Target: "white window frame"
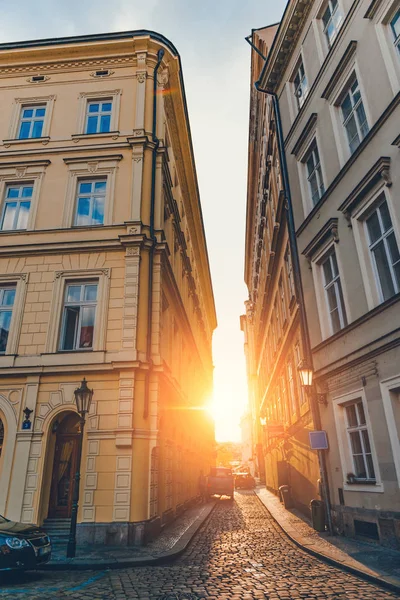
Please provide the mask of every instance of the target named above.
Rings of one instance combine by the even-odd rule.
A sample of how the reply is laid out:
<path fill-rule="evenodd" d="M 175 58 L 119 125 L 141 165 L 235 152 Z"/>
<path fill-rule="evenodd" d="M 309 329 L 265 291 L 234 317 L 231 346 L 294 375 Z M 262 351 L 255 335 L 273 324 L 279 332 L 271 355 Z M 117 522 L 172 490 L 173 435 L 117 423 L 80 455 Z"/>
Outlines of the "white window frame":
<path fill-rule="evenodd" d="M 25 300 L 29 276 L 28 273 L 20 273 L 18 274 L 0 274 L 0 286 L 15 286 L 16 290 L 13 307 L 9 333 L 7 343 L 6 351 L 0 354 L 0 367 L 10 366 L 7 356 L 17 354 L 20 335 L 23 317 Z"/>
<path fill-rule="evenodd" d="M 50 95 L 48 96 L 40 96 L 21 98 L 15 98 L 13 106 L 8 135 L 8 139 L 2 141 L 7 148 L 7 146 L 16 143 L 24 143 L 41 142 L 47 144 L 49 140 L 50 130 L 56 95 Z M 41 138 L 25 138 L 19 139 L 18 136 L 22 112 L 22 109 L 33 106 L 45 106 L 46 109 Z"/>
<path fill-rule="evenodd" d="M 75 227 L 88 227 L 99 226 L 104 225 L 104 211 L 106 202 L 107 192 L 107 178 L 83 178 L 77 180 L 76 198 L 75 203 L 73 225 Z M 94 202 L 92 201 L 95 197 L 99 198 L 103 198 L 103 223 L 94 223 L 92 222 L 84 225 L 77 223 L 78 211 L 79 199 L 88 196 L 88 194 L 78 192 L 79 190 L 80 184 L 84 183 L 91 184 L 91 188 L 97 182 L 104 182 L 106 187 L 105 188 L 104 194 L 96 193 L 95 190 L 89 194 L 90 200 L 91 200 L 90 207 L 91 212 L 90 216 L 92 219 L 93 211 L 93 206 Z"/>
<path fill-rule="evenodd" d="M 301 54 L 296 62 L 296 66 L 294 70 L 290 79 L 292 86 L 292 96 L 294 100 L 293 104 L 295 109 L 295 114 L 297 114 L 301 109 L 307 97 L 309 90 L 309 86 L 308 79 L 302 54 Z M 296 88 L 295 80 L 298 75 L 300 81 Z M 300 88 L 301 92 L 302 92 L 300 96 L 296 93 Z M 303 75 L 301 76 L 300 70 L 302 67 Z"/>
<path fill-rule="evenodd" d="M 380 6 L 373 18 L 375 25 L 378 40 L 382 54 L 384 64 L 387 70 L 393 94 L 395 95 L 400 90 L 400 53 L 396 48 L 390 23 L 396 13 L 400 8 L 398 1 L 386 0 Z"/>
<path fill-rule="evenodd" d="M 113 114 L 113 98 L 102 98 L 98 100 L 92 99 L 87 101 L 86 105 L 85 126 L 84 124 L 85 135 L 98 134 L 110 133 Z M 111 104 L 111 111 L 102 111 L 100 110 L 95 113 L 89 112 L 89 107 L 93 104 L 101 104 L 106 102 Z M 108 131 L 102 132 L 100 131 L 101 119 L 104 115 L 110 115 L 110 127 Z M 89 118 L 95 116 L 97 117 L 96 132 L 87 132 Z"/>
<path fill-rule="evenodd" d="M 116 155 L 114 156 L 96 157 L 96 159 L 85 158 L 79 159 L 80 158 L 63 159 L 68 165 L 68 176 L 62 221 L 62 228 L 69 228 L 75 225 L 75 217 L 76 201 L 78 186 L 78 181 L 86 179 L 90 180 L 99 179 L 107 179 L 104 209 L 104 220 L 103 225 L 87 225 L 87 227 L 100 227 L 113 224 L 113 214 L 115 194 L 115 179 L 119 161 L 122 159 L 122 155 Z"/>
<path fill-rule="evenodd" d="M 77 124 L 77 134 L 72 135 L 72 138 L 88 137 L 91 136 L 97 137 L 118 135 L 119 133 L 118 129 L 120 109 L 120 102 L 122 93 L 122 89 L 116 89 L 112 90 L 108 90 L 87 92 L 81 92 L 78 97 L 79 101 Z M 110 131 L 106 133 L 85 134 L 87 109 L 88 103 L 97 101 L 104 101 L 109 98 L 112 103 L 112 109 L 110 125 Z"/>
<path fill-rule="evenodd" d="M 11 163 L 0 165 L 0 214 L 3 215 L 5 197 L 6 191 L 6 187 L 10 185 L 27 185 L 32 184 L 33 190 L 28 220 L 26 229 L 22 230 L 0 230 L 0 235 L 13 234 L 23 231 L 29 231 L 35 228 L 36 217 L 42 182 L 44 177 L 46 168 L 50 162 L 48 159 L 15 164 Z"/>
<path fill-rule="evenodd" d="M 5 216 L 7 205 L 11 203 L 17 203 L 16 213 L 14 217 L 14 222 L 18 219 L 21 208 L 20 207 L 21 203 L 25 203 L 29 200 L 30 205 L 28 213 L 27 226 L 29 222 L 29 216 L 31 211 L 32 205 L 32 199 L 34 192 L 34 182 L 27 181 L 23 183 L 9 183 L 5 186 L 0 213 L 0 232 L 9 232 L 26 231 L 27 227 L 14 227 L 10 229 L 3 229 L 3 224 Z M 20 193 L 21 189 L 25 187 L 32 187 L 32 192 L 31 196 L 21 196 Z M 8 190 L 14 188 L 14 189 L 18 188 L 19 190 L 18 197 L 7 197 Z"/>
<path fill-rule="evenodd" d="M 342 121 L 343 130 L 344 129 L 350 155 L 354 154 L 358 147 L 369 132 L 370 128 L 367 115 L 365 110 L 363 98 L 357 77 L 355 77 L 349 84 L 345 92 L 344 93 L 340 103 L 339 109 Z M 354 121 L 359 142 L 357 146 L 352 150 L 350 146 L 350 141 L 347 134 L 347 126 L 351 119 Z M 351 110 L 348 116 L 344 118 L 342 106 L 347 96 L 349 98 L 351 106 Z M 360 126 L 357 110 L 361 105 L 365 114 L 365 120 Z M 352 88 L 355 84 L 357 82 L 357 89 L 360 96 L 359 100 L 355 103 Z M 363 134 L 361 127 L 365 122 L 368 130 Z"/>
<path fill-rule="evenodd" d="M 332 403 L 334 414 L 339 453 L 341 462 L 343 478 L 343 490 L 351 492 L 357 492 L 380 493 L 384 492 L 384 488 L 381 477 L 376 451 L 373 432 L 369 415 L 368 407 L 364 388 L 333 398 Z M 361 482 L 352 484 L 347 483 L 347 474 L 354 472 L 353 459 L 348 432 L 345 410 L 345 406 L 350 404 L 361 399 L 365 416 L 371 450 L 372 459 L 375 473 L 375 484 L 369 484 Z"/>
<path fill-rule="evenodd" d="M 329 300 L 328 291 L 331 287 L 334 289 L 337 306 L 340 325 L 339 331 L 347 326 L 347 317 L 346 308 L 344 304 L 343 288 L 337 257 L 335 246 L 334 245 L 330 247 L 330 251 L 324 255 L 320 262 L 321 274 L 325 295 L 326 310 L 329 319 L 331 331 L 331 336 L 338 332 L 334 331 L 330 308 L 329 307 Z M 324 270 L 324 266 L 328 260 L 333 274 L 333 263 L 332 256 L 335 256 L 338 272 L 329 283 L 326 279 Z M 343 300 L 343 307 L 342 305 L 341 296 Z"/>
<path fill-rule="evenodd" d="M 22 106 L 18 125 L 17 136 L 19 140 L 26 139 L 40 139 L 43 135 L 37 136 L 33 136 L 34 124 L 35 122 L 42 121 L 42 128 L 41 133 L 43 132 L 44 124 L 46 118 L 47 104 L 34 104 L 32 105 L 24 105 Z M 29 135 L 25 137 L 21 138 L 21 129 L 23 124 L 28 122 L 30 123 L 29 130 Z M 30 117 L 24 117 L 24 112 L 27 110 L 32 110 L 34 114 Z M 36 111 L 44 108 L 44 115 L 41 117 L 36 115 Z"/>
<path fill-rule="evenodd" d="M 81 353 L 83 350 L 59 350 L 61 342 L 61 327 L 64 311 L 64 302 L 66 286 L 70 283 L 87 283 L 97 281 L 98 286 L 97 295 L 97 304 L 94 329 L 94 338 L 91 352 L 105 351 L 109 293 L 111 269 L 102 269 L 61 271 L 55 273 L 55 278 L 51 303 L 49 324 L 46 345 L 46 352 L 66 354 L 71 353 Z M 83 352 L 86 357 L 88 355 Z"/>
<path fill-rule="evenodd" d="M 330 106 L 334 136 L 336 141 L 340 165 L 342 168 L 352 154 L 350 150 L 346 131 L 343 125 L 343 118 L 341 109 L 341 105 L 344 98 L 354 79 L 357 79 L 358 84 L 365 113 L 367 118 L 367 123 L 370 130 L 373 124 L 369 108 L 367 98 L 358 66 L 357 61 L 353 59 L 344 70 L 335 86 L 334 90 L 331 95 L 332 99 Z M 324 178 L 325 182 L 325 175 L 323 172 Z"/>
<path fill-rule="evenodd" d="M 323 5 L 319 12 L 319 17 L 321 21 L 321 29 L 323 37 L 325 41 L 325 45 L 328 51 L 330 50 L 336 39 L 339 33 L 344 21 L 345 17 L 345 13 L 343 9 L 342 3 L 337 0 L 336 2 L 337 6 L 336 10 L 332 12 L 332 6 L 333 0 L 326 0 Z M 329 7 L 331 14 L 330 21 L 332 21 L 332 17 L 338 9 L 341 13 L 341 20 L 338 28 L 336 28 L 336 32 L 332 38 L 328 38 L 325 27 L 323 21 L 323 17 Z"/>
<path fill-rule="evenodd" d="M 97 300 L 99 287 L 98 280 L 94 279 L 85 281 L 79 280 L 75 281 L 71 280 L 65 282 L 64 294 L 61 323 L 59 342 L 59 346 L 58 350 L 61 352 L 84 352 L 93 351 L 95 332 L 95 327 L 94 325 L 92 346 L 85 348 L 81 348 L 77 347 L 78 338 L 81 330 L 82 325 L 81 324 L 83 311 L 79 309 L 79 314 L 77 326 L 77 330 L 75 335 L 74 346 L 72 349 L 68 349 L 64 348 L 66 331 L 66 315 L 68 306 L 72 305 L 75 306 L 79 306 L 80 309 L 84 307 L 95 307 L 95 323 L 96 325 L 97 304 Z M 67 302 L 66 297 L 67 289 L 71 286 L 93 286 L 94 284 L 97 288 L 96 293 L 96 301 L 90 301 L 80 300 L 76 302 Z"/>
<path fill-rule="evenodd" d="M 359 257 L 362 277 L 363 280 L 369 311 L 383 302 L 383 298 L 380 289 L 380 283 L 378 279 L 369 247 L 369 241 L 365 222 L 369 215 L 374 211 L 374 207 L 381 202 L 380 197 L 384 194 L 388 207 L 396 240 L 400 249 L 400 225 L 397 219 L 397 215 L 393 208 L 395 204 L 387 187 L 381 184 L 371 194 L 368 199 L 364 202 L 352 213 L 351 220 L 357 251 Z"/>
<path fill-rule="evenodd" d="M 312 200 L 308 178 L 308 174 L 306 161 L 313 146 L 315 144 L 318 150 L 319 158 L 319 162 L 324 188 L 325 191 L 327 187 L 327 179 L 325 170 L 324 161 L 321 155 L 321 141 L 315 122 L 315 124 L 302 144 L 301 149 L 296 156 L 301 192 L 302 203 L 305 217 L 312 211 L 315 205 Z"/>
<path fill-rule="evenodd" d="M 318 202 L 321 198 L 325 191 L 324 174 L 323 176 L 321 156 L 316 136 L 315 136 L 304 155 L 302 161 L 304 165 L 304 175 L 307 183 L 310 205 L 313 208 Z M 312 190 L 310 180 L 314 173 L 317 180 L 318 186 L 318 199 L 315 203 L 312 196 Z M 308 167 L 307 162 L 312 154 L 314 158 L 314 168 L 311 174 L 308 173 Z M 315 163 L 315 150 L 318 155 L 318 162 Z M 321 193 L 321 186 L 324 189 Z"/>
<path fill-rule="evenodd" d="M 319 318 L 322 339 L 325 340 L 333 335 L 333 331 L 329 314 L 325 288 L 325 283 L 322 264 L 329 254 L 335 251 L 336 259 L 338 266 L 339 275 L 342 286 L 342 294 L 344 302 L 344 308 L 347 319 L 347 324 L 351 323 L 351 316 L 346 288 L 343 284 L 343 270 L 340 252 L 338 250 L 338 246 L 330 239 L 325 243 L 313 257 L 311 264 Z"/>
<path fill-rule="evenodd" d="M 394 409 L 395 402 L 399 403 L 400 395 L 400 374 L 380 382 L 380 386 L 383 404 L 392 452 L 397 478 L 399 489 L 400 487 L 400 424 L 396 425 L 396 419 Z M 393 398 L 393 394 L 395 394 L 396 398 Z"/>

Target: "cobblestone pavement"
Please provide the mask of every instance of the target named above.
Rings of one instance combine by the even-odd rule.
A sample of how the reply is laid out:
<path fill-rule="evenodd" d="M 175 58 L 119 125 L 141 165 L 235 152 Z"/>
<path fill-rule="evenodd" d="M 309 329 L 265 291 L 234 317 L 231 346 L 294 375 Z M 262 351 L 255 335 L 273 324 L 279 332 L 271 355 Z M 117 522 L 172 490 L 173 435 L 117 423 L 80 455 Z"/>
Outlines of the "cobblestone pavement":
<path fill-rule="evenodd" d="M 369 599 L 376 600 L 396 598 L 396 594 L 381 589 L 360 579 L 321 562 L 300 550 L 288 540 L 252 492 L 241 492 L 236 494 L 234 504 L 224 500 L 218 503 L 210 518 L 180 559 L 170 565 L 155 567 L 147 567 L 91 573 L 85 572 L 44 572 L 1 576 L 0 600 L 29 598 L 29 600 L 67 599 L 92 600 L 123 600 L 128 599 L 151 600 L 188 600 L 194 598 L 212 598 L 220 600 L 253 600 L 270 599 L 278 600 L 325 599 L 334 600 Z"/>

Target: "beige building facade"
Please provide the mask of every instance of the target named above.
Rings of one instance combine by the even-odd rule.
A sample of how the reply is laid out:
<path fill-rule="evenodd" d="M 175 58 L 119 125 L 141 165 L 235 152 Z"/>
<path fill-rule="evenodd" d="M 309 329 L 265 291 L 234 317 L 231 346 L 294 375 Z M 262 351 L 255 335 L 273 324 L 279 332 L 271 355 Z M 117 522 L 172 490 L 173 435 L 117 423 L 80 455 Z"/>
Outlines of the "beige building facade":
<path fill-rule="evenodd" d="M 293 204 L 316 386 L 321 396 L 320 410 L 322 429 L 327 431 L 329 448 L 326 452 L 333 523 L 338 532 L 373 539 L 392 547 L 400 546 L 400 444 L 400 364 L 399 360 L 400 286 L 400 158 L 399 153 L 400 51 L 399 47 L 400 15 L 399 3 L 392 0 L 289 0 L 286 9 L 260 78 L 260 88 L 275 92 L 279 98 Z"/>
<path fill-rule="evenodd" d="M 308 397 L 301 388 L 297 366 L 303 355 L 303 342 L 301 333 L 298 294 L 294 275 L 293 248 L 288 231 L 287 196 L 282 175 L 282 167 L 277 138 L 276 115 L 271 98 L 254 87 L 279 26 L 273 26 L 253 31 L 248 40 L 252 46 L 247 206 L 245 279 L 249 292 L 249 299 L 246 303 L 246 313 L 241 319 L 241 326 L 244 331 L 249 393 L 249 409 L 252 416 L 254 452 L 257 458 L 258 474 L 269 490 L 278 493 L 280 486 L 289 484 L 294 504 L 308 514 L 310 500 L 318 496 L 319 467 L 317 453 L 309 448 L 308 433 L 316 428 Z"/>
<path fill-rule="evenodd" d="M 130 32 L 0 45 L 0 157 L 0 513 L 13 520 L 42 524 L 47 519 L 68 519 L 71 513 L 72 481 L 75 472 L 78 428 L 74 392 L 84 376 L 94 395 L 84 434 L 77 540 L 106 543 L 142 543 L 196 498 L 199 472 L 207 470 L 214 457 L 214 427 L 204 408 L 212 388 L 211 340 L 216 318 L 179 52 L 165 37 L 149 31 Z"/>

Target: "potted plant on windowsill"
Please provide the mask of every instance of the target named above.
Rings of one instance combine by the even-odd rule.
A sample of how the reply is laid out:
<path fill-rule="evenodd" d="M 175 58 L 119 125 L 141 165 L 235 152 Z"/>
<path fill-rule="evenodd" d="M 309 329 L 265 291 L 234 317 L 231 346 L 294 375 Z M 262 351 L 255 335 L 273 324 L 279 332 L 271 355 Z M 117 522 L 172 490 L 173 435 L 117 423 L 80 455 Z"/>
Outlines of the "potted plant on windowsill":
<path fill-rule="evenodd" d="M 347 476 L 347 482 L 348 484 L 352 484 L 356 483 L 356 477 L 354 473 L 350 472 L 348 472 L 346 478 Z"/>

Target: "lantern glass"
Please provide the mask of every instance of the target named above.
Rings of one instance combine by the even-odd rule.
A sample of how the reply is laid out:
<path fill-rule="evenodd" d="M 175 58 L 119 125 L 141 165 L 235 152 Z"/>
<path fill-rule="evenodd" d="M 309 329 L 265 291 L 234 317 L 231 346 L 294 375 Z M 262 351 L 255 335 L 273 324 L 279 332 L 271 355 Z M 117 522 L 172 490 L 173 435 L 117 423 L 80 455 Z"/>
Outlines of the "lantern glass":
<path fill-rule="evenodd" d="M 298 367 L 299 374 L 302 386 L 307 388 L 312 386 L 313 374 L 313 370 L 311 366 L 305 361 L 301 361 Z"/>
<path fill-rule="evenodd" d="M 78 413 L 85 414 L 89 412 L 91 402 L 93 395 L 93 390 L 90 390 L 87 385 L 86 379 L 84 378 L 81 383 L 81 386 L 75 390 L 74 394 Z"/>

